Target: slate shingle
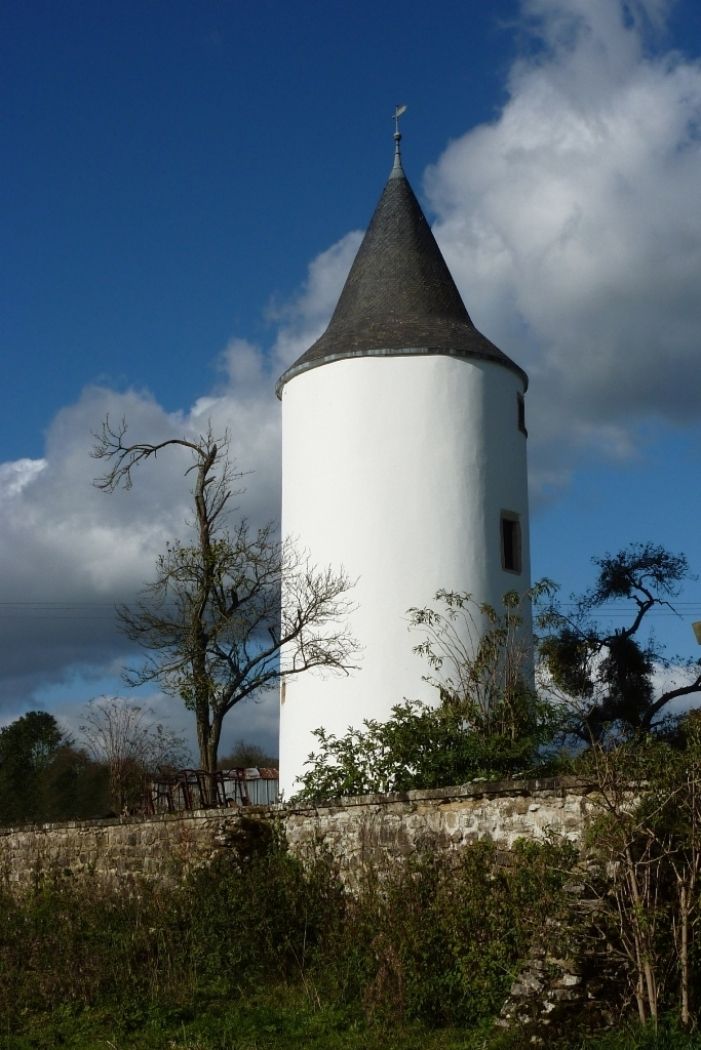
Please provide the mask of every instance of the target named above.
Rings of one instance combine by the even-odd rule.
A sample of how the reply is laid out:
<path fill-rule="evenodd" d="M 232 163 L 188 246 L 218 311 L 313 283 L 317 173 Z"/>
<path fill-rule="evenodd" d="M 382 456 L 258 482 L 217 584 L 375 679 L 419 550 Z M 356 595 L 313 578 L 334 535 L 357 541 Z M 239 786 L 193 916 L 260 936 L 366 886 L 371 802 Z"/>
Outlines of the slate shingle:
<path fill-rule="evenodd" d="M 281 377 L 276 388 L 279 397 L 285 383 L 301 372 L 340 359 L 364 356 L 384 356 L 441 354 L 494 361 L 517 373 L 527 386 L 527 374 L 474 327 L 422 210 L 398 161 L 391 174 L 354 261 L 333 315 L 325 332 Z"/>

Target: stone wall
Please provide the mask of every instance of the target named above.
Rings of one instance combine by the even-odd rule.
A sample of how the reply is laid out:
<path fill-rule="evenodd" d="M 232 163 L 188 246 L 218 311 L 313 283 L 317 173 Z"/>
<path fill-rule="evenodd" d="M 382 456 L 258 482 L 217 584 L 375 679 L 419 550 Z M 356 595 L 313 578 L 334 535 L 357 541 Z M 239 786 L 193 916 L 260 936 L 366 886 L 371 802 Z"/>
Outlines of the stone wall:
<path fill-rule="evenodd" d="M 172 881 L 180 878 L 183 872 L 195 865 L 205 863 L 221 849 L 225 849 L 240 819 L 235 811 L 214 812 L 205 811 L 144 818 L 105 819 L 0 829 L 0 871 L 12 886 L 28 885 L 37 874 L 48 873 L 69 876 L 93 875 L 115 886 L 124 885 L 142 878 Z"/>
<path fill-rule="evenodd" d="M 284 827 L 291 850 L 299 854 L 321 842 L 350 876 L 361 864 L 378 863 L 427 847 L 449 851 L 486 837 L 507 849 L 519 838 L 541 839 L 551 833 L 577 843 L 581 837 L 586 812 L 597 803 L 594 786 L 571 777 L 545 781 L 474 782 L 460 787 L 345 799 L 318 806 L 276 806 L 66 823 L 0 830 L 0 872 L 16 887 L 30 884 L 38 871 L 77 876 L 90 873 L 118 887 L 141 878 L 174 881 L 194 865 L 205 864 L 223 850 L 245 850 L 247 840 L 262 821 L 279 821 Z"/>
<path fill-rule="evenodd" d="M 344 868 L 352 870 L 360 864 L 408 854 L 425 847 L 446 851 L 458 849 L 487 836 L 500 846 L 509 850 L 518 838 L 540 840 L 552 834 L 576 843 L 580 840 L 587 811 L 595 804 L 595 787 L 574 777 L 538 781 L 473 782 L 460 787 L 417 791 L 385 796 L 368 796 L 347 799 L 313 809 L 285 807 L 284 823 L 290 849 L 301 854 L 313 841 L 321 841 Z"/>

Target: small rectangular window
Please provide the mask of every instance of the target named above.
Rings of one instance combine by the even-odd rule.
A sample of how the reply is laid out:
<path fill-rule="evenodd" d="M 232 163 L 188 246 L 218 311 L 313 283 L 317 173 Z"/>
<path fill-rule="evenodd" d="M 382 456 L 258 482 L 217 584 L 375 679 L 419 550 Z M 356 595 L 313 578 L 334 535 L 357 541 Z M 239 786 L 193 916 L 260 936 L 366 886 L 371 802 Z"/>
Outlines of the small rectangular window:
<path fill-rule="evenodd" d="M 517 573 L 521 573 L 522 569 L 521 542 L 521 530 L 519 517 L 515 513 L 503 511 L 501 515 L 500 527 L 501 531 L 501 554 L 502 568 L 506 571 Z"/>
<path fill-rule="evenodd" d="M 517 410 L 518 428 L 526 437 L 528 432 L 527 432 L 525 420 L 525 400 L 524 395 L 519 393 L 517 396 Z"/>

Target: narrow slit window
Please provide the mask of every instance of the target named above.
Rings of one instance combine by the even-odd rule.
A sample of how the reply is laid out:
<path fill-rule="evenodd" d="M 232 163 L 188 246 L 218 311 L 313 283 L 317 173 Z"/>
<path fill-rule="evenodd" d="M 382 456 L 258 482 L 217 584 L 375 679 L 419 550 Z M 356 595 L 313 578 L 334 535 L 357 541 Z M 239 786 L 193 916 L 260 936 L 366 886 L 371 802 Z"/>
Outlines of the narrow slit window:
<path fill-rule="evenodd" d="M 527 431 L 525 419 L 525 400 L 524 395 L 519 393 L 517 396 L 517 417 L 519 430 L 527 437 Z"/>
<path fill-rule="evenodd" d="M 521 527 L 518 515 L 511 512 L 501 512 L 501 552 L 502 568 L 506 571 L 517 573 L 521 573 L 522 568 L 521 545 Z"/>

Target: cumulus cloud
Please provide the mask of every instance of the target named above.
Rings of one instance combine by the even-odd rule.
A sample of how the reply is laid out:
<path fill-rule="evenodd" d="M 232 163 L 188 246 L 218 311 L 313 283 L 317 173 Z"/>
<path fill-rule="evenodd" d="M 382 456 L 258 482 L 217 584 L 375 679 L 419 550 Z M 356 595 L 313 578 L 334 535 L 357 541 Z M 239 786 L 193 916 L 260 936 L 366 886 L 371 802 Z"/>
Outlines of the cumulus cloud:
<path fill-rule="evenodd" d="M 701 173 L 701 66 L 676 53 L 661 54 L 657 45 L 668 6 L 663 0 L 523 0 L 527 48 L 510 72 L 507 100 L 496 119 L 454 140 L 425 175 L 425 192 L 437 219 L 434 230 L 476 324 L 530 372 L 529 421 L 532 472 L 538 490 L 561 488 L 578 456 L 589 455 L 624 460 L 636 454 L 642 420 L 698 421 L 701 409 L 696 378 L 701 309 L 701 212 L 696 206 Z M 90 388 L 53 420 L 42 459 L 0 464 L 0 558 L 3 565 L 3 643 L 0 712 L 26 710 L 46 685 L 69 681 L 77 668 L 98 680 L 126 659 L 125 641 L 114 630 L 113 603 L 130 599 L 151 573 L 156 554 L 191 521 L 187 454 L 174 453 L 142 467 L 132 490 L 107 496 L 90 485 L 100 466 L 87 456 L 92 434 L 108 412 L 115 423 L 125 417 L 133 440 L 157 441 L 174 435 L 229 434 L 233 456 L 245 476 L 237 510 L 257 525 L 279 515 L 279 406 L 272 393 L 276 379 L 324 330 L 362 236 L 354 230 L 314 259 L 296 296 L 269 309 L 277 330 L 269 348 L 235 338 L 220 353 L 218 378 L 209 394 L 177 413 L 166 412 L 149 392 Z M 275 704 L 254 709 L 261 733 L 269 734 Z"/>
<path fill-rule="evenodd" d="M 677 54 L 649 51 L 649 33 L 662 27 L 668 5 L 658 0 L 630 4 L 611 0 L 526 0 L 523 6 L 534 47 L 511 69 L 508 100 L 494 123 L 478 127 L 451 143 L 426 176 L 426 191 L 438 217 L 435 232 L 477 325 L 531 372 L 530 419 L 532 463 L 541 481 L 567 475 L 567 463 L 583 449 L 622 458 L 635 453 L 637 423 L 650 418 L 673 422 L 698 420 L 701 409 L 695 380 L 701 313 L 697 276 L 701 270 L 701 212 L 695 205 L 701 173 L 701 65 Z"/>
<path fill-rule="evenodd" d="M 118 669 L 139 659 L 115 628 L 114 604 L 130 601 L 152 575 L 156 557 L 173 538 L 186 536 L 192 517 L 188 468 L 193 460 L 185 449 L 170 449 L 137 470 L 131 490 L 102 493 L 92 483 L 105 464 L 88 456 L 97 430 L 108 415 L 113 425 L 127 421 L 127 440 L 156 443 L 173 436 L 196 439 L 210 428 L 218 439 L 226 435 L 235 469 L 241 472 L 233 513 L 257 526 L 279 517 L 280 469 L 280 411 L 273 389 L 278 375 L 321 333 L 335 304 L 362 235 L 356 232 L 349 234 L 311 262 L 306 279 L 290 301 L 276 310 L 277 334 L 274 347 L 268 350 L 234 337 L 218 356 L 218 378 L 210 393 L 180 412 L 166 412 L 149 392 L 130 390 L 122 394 L 103 387 L 87 387 L 78 400 L 58 413 L 47 434 L 44 458 L 0 464 L 0 563 L 3 567 L 0 697 L 0 723 L 41 702 L 46 687 L 69 689 L 78 678 L 80 693 L 94 682 L 96 691 Z M 246 737 L 245 726 L 271 748 L 276 708 L 268 696 L 262 705 L 247 705 L 247 716 L 231 715 L 226 733 Z M 78 703 L 52 700 L 52 708 L 65 712 L 69 724 Z"/>
<path fill-rule="evenodd" d="M 273 358 L 279 371 L 283 371 L 311 346 L 324 331 L 338 299 L 349 270 L 363 237 L 363 231 L 352 231 L 317 256 L 309 265 L 307 277 L 299 293 L 282 307 L 271 308 L 270 315 L 280 325 L 273 348 Z"/>
<path fill-rule="evenodd" d="M 25 458 L 16 461 L 0 464 L 0 497 L 3 501 L 18 495 L 26 485 L 30 484 L 33 478 L 45 468 L 47 462 L 43 459 L 33 460 Z"/>

